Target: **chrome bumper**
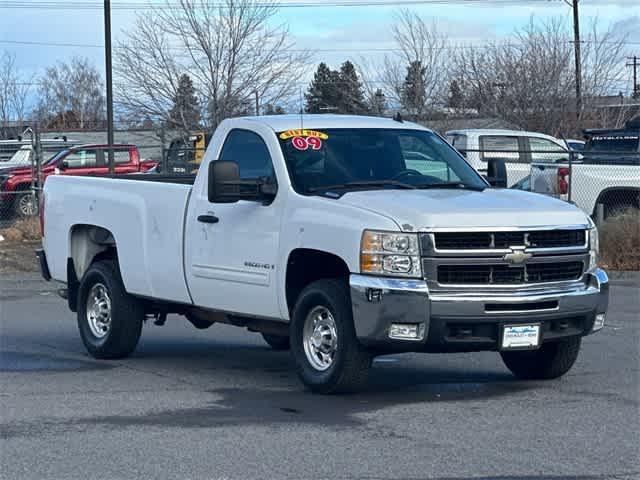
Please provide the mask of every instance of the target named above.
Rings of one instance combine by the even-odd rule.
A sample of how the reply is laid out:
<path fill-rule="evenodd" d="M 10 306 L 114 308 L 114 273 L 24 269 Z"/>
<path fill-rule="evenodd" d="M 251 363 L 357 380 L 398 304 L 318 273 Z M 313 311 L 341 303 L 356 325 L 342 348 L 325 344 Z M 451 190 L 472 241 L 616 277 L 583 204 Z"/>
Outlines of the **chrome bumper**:
<path fill-rule="evenodd" d="M 592 333 L 596 314 L 606 314 L 608 305 L 609 283 L 606 272 L 598 268 L 586 273 L 585 282 L 569 290 L 523 290 L 506 293 L 430 292 L 424 280 L 415 280 L 373 277 L 354 274 L 350 276 L 350 286 L 355 333 L 362 344 L 411 351 L 454 351 L 489 350 L 498 348 L 498 332 L 502 324 L 513 323 L 540 322 L 543 326 L 543 341 L 574 335 L 585 335 Z M 391 324 L 416 324 L 420 324 L 421 337 L 411 340 L 400 340 L 389 337 Z"/>

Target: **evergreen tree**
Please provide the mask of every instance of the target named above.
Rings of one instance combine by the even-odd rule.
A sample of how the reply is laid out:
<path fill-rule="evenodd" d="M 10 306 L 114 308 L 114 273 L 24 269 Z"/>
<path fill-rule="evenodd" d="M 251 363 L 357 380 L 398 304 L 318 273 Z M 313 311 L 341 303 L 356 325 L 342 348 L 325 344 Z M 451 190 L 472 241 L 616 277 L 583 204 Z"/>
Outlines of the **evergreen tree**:
<path fill-rule="evenodd" d="M 339 76 L 340 84 L 339 88 L 340 96 L 340 100 L 337 106 L 339 113 L 356 114 L 368 113 L 368 109 L 366 104 L 362 85 L 359 79 L 354 65 L 350 61 L 346 61 L 340 66 Z"/>
<path fill-rule="evenodd" d="M 401 97 L 401 103 L 405 110 L 416 119 L 419 119 L 424 111 L 426 103 L 426 69 L 419 60 L 411 62 L 407 68 L 407 74 L 404 82 L 402 86 Z"/>
<path fill-rule="evenodd" d="M 461 88 L 457 80 L 453 79 L 451 82 L 449 88 L 448 106 L 452 108 L 461 108 L 464 103 L 464 96 Z"/>
<path fill-rule="evenodd" d="M 174 104 L 169 113 L 169 118 L 171 126 L 175 128 L 179 128 L 190 131 L 199 127 L 200 121 L 200 109 L 199 102 L 195 94 L 195 90 L 191 78 L 186 74 L 182 74 L 178 83 L 178 88 L 173 100 Z"/>
<path fill-rule="evenodd" d="M 340 88 L 340 77 L 339 72 L 333 71 L 324 63 L 320 63 L 314 75 L 314 77 L 305 96 L 306 102 L 305 110 L 309 113 L 320 113 L 339 108 L 341 95 Z"/>
<path fill-rule="evenodd" d="M 387 102 L 386 97 L 383 91 L 379 87 L 374 93 L 370 100 L 370 109 L 374 115 L 383 116 L 387 109 Z"/>

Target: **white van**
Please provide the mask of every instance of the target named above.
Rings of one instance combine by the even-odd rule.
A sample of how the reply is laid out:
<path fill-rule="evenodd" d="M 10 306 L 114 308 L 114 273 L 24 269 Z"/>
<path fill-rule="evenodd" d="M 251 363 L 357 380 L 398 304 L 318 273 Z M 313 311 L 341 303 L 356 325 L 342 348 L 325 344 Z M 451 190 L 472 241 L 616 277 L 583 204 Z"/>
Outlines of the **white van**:
<path fill-rule="evenodd" d="M 534 132 L 497 129 L 463 129 L 463 130 L 446 131 L 446 139 L 458 150 L 476 170 L 483 174 L 487 174 L 487 161 L 493 158 L 500 158 L 506 162 L 508 186 L 512 186 L 530 173 L 530 165 L 532 161 L 539 162 L 545 161 L 552 162 L 568 160 L 568 150 L 564 141 L 548 135 Z"/>

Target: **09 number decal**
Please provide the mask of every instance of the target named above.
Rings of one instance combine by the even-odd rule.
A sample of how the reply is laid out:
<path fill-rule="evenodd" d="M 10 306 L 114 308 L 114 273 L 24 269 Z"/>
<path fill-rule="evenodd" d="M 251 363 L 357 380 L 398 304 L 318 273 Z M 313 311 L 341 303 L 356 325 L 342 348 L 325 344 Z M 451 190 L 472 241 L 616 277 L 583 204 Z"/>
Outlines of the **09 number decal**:
<path fill-rule="evenodd" d="M 297 136 L 292 138 L 292 145 L 298 150 L 302 151 L 306 150 L 310 148 L 313 150 L 320 150 L 322 146 L 322 140 L 317 137 L 308 136 L 308 137 Z"/>

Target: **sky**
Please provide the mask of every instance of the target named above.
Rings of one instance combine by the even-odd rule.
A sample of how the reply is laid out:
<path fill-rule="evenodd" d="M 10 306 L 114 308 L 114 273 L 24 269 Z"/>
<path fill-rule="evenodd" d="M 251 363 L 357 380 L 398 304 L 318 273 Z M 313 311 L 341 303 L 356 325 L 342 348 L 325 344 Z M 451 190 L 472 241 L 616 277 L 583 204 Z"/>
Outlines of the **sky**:
<path fill-rule="evenodd" d="M 8 1 L 0 0 L 0 54 L 4 50 L 14 54 L 24 78 L 35 78 L 42 73 L 45 67 L 59 60 L 68 60 L 75 56 L 86 56 L 93 60 L 100 69 L 104 68 L 104 49 L 99 47 L 104 41 L 102 10 L 18 8 L 6 8 L 7 4 L 39 4 L 37 0 Z M 304 4 L 314 2 L 325 6 L 310 8 L 281 8 L 274 18 L 273 22 L 288 24 L 295 46 L 310 51 L 314 64 L 323 61 L 335 67 L 347 59 L 357 60 L 364 58 L 375 64 L 386 54 L 375 50 L 393 48 L 390 28 L 394 13 L 400 6 L 364 6 L 330 7 L 325 5 L 332 0 L 304 0 Z M 412 10 L 437 23 L 438 27 L 454 44 L 483 45 L 492 41 L 507 41 L 514 30 L 527 24 L 532 16 L 537 19 L 561 17 L 571 26 L 571 8 L 561 0 L 475 0 L 465 6 L 460 0 L 452 2 L 440 2 L 430 5 L 411 6 Z M 640 0 L 582 0 L 580 4 L 581 22 L 584 26 L 596 16 L 602 25 L 613 24 L 617 32 L 628 34 L 628 55 L 640 54 Z M 133 28 L 136 15 L 149 15 L 149 10 L 113 10 L 112 17 L 112 28 L 114 43 L 124 38 L 127 30 Z M 60 46 L 26 45 L 14 42 L 81 44 L 94 46 Z M 619 89 L 631 92 L 631 69 L 629 69 L 629 80 Z M 281 0 L 280 4 L 299 3 L 302 0 Z M 102 0 L 83 0 L 93 2 L 102 6 Z M 80 0 L 65 0 L 69 5 Z M 340 4 L 359 0 L 341 0 Z M 137 4 L 151 2 L 137 0 Z M 124 0 L 111 0 L 115 4 Z"/>

